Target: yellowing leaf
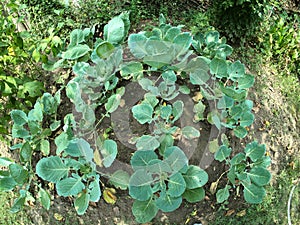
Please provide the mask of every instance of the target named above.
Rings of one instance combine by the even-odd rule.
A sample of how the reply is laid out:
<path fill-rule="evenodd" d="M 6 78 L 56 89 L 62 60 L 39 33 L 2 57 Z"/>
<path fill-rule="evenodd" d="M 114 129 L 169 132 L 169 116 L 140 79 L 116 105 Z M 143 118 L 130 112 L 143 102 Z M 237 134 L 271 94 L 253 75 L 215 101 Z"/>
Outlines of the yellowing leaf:
<path fill-rule="evenodd" d="M 107 202 L 109 204 L 115 204 L 115 203 L 117 199 L 118 198 L 114 195 L 116 192 L 117 191 L 113 188 L 105 188 L 103 192 L 103 197 L 106 203 Z"/>
<path fill-rule="evenodd" d="M 201 92 L 196 92 L 195 96 L 192 98 L 195 102 L 199 102 L 202 98 L 203 100 L 203 94 L 202 96 Z"/>
<path fill-rule="evenodd" d="M 217 187 L 218 185 L 218 181 L 216 182 L 212 182 L 210 188 L 210 190 L 211 194 L 215 194 L 216 192 Z"/>
<path fill-rule="evenodd" d="M 246 215 L 246 210 L 243 210 L 241 211 L 236 214 L 237 216 L 242 217 Z"/>
<path fill-rule="evenodd" d="M 98 150 L 95 150 L 94 153 L 94 160 L 97 165 L 101 167 L 103 167 L 102 162 L 102 160 L 100 154 Z"/>
<path fill-rule="evenodd" d="M 54 218 L 58 221 L 59 221 L 63 220 L 63 216 L 62 215 L 58 213 L 54 213 Z"/>

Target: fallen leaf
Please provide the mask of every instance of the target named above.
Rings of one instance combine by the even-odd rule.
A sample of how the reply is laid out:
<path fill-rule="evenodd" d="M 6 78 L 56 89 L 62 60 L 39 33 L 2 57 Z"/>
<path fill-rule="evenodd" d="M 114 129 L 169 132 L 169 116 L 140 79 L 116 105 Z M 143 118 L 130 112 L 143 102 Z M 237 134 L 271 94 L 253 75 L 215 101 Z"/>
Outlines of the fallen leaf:
<path fill-rule="evenodd" d="M 195 102 L 199 102 L 202 98 L 203 100 L 203 94 L 202 96 L 201 92 L 196 92 L 195 96 L 192 98 Z"/>
<path fill-rule="evenodd" d="M 102 160 L 99 152 L 97 149 L 94 151 L 94 160 L 97 165 L 101 167 L 104 166 L 102 164 Z"/>
<path fill-rule="evenodd" d="M 215 194 L 216 193 L 217 185 L 218 187 L 218 182 L 212 182 L 210 188 L 210 190 L 211 194 Z"/>
<path fill-rule="evenodd" d="M 225 215 L 226 216 L 230 216 L 235 213 L 235 210 L 233 209 L 229 210 L 228 210 Z"/>
<path fill-rule="evenodd" d="M 243 210 L 239 212 L 238 211 L 237 216 L 242 217 L 246 215 L 246 210 Z"/>
<path fill-rule="evenodd" d="M 115 204 L 117 199 L 118 198 L 114 195 L 116 192 L 117 191 L 113 188 L 105 188 L 103 192 L 103 197 L 106 203 L 107 202 L 109 204 Z"/>
<path fill-rule="evenodd" d="M 62 215 L 58 213 L 54 213 L 54 218 L 58 221 L 59 221 L 63 220 L 63 216 Z"/>

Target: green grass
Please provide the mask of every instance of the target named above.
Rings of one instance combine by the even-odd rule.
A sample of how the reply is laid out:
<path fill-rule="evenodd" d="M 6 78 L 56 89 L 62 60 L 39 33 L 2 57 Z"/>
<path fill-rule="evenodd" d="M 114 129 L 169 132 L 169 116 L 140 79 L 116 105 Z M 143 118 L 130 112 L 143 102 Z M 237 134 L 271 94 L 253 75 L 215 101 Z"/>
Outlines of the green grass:
<path fill-rule="evenodd" d="M 13 201 L 12 197 L 12 193 L 8 192 L 0 192 L 0 212 L 1 210 L 0 223 L 2 225 L 27 225 L 32 224 L 32 223 L 28 216 L 23 211 L 15 214 L 10 213 L 9 211 L 11 204 L 12 200 Z"/>

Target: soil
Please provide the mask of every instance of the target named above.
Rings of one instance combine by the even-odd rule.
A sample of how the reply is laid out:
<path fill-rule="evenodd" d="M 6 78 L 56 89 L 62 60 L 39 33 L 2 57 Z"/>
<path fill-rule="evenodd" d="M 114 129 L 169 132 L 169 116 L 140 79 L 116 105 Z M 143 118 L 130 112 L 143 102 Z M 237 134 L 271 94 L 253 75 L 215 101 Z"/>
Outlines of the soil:
<path fill-rule="evenodd" d="M 275 77 L 271 70 L 266 68 L 265 73 L 256 75 L 256 86 L 250 91 L 249 98 L 254 101 L 254 112 L 256 116 L 255 122 L 250 128 L 250 132 L 247 138 L 242 141 L 233 137 L 231 134 L 226 131 L 231 139 L 232 147 L 234 152 L 238 152 L 247 143 L 253 140 L 266 144 L 268 153 L 272 159 L 271 169 L 273 176 L 272 182 L 276 182 L 276 175 L 279 171 L 287 166 L 293 158 L 299 155 L 300 143 L 299 132 L 300 134 L 299 118 L 295 111 L 286 103 L 285 98 L 280 92 L 280 88 L 273 85 Z M 209 182 L 205 185 L 206 195 L 204 200 L 195 204 L 191 204 L 184 201 L 180 208 L 170 213 L 165 213 L 159 212 L 153 221 L 146 225 L 157 224 L 183 224 L 192 225 L 196 223 L 208 224 L 214 220 L 215 216 L 221 205 L 217 204 L 215 197 L 209 192 L 210 184 L 218 179 L 219 177 L 226 169 L 224 165 L 215 161 L 211 162 L 212 154 L 208 151 L 207 146 L 208 141 L 213 140 L 218 134 L 213 126 L 204 123 L 198 128 L 202 131 L 199 140 L 189 141 L 182 139 L 178 141 L 178 145 L 182 148 L 190 159 L 190 164 L 199 165 L 207 171 L 209 175 Z M 116 190 L 117 202 L 113 205 L 107 203 L 102 199 L 97 203 L 90 205 L 85 215 L 81 216 L 77 216 L 71 199 L 59 197 L 52 189 L 53 202 L 50 210 L 46 211 L 38 204 L 33 207 L 26 207 L 28 214 L 32 219 L 32 224 L 89 224 L 110 225 L 114 224 L 123 225 L 132 225 L 137 224 L 131 211 L 133 201 L 128 195 L 127 191 Z M 110 133 L 110 138 L 114 139 L 118 142 L 119 150 L 117 164 L 112 167 L 121 167 L 129 171 L 128 166 L 132 152 L 134 152 L 134 146 L 131 141 L 132 137 L 141 135 L 150 131 L 152 127 L 142 126 L 135 122 L 129 114 L 128 108 L 135 104 L 139 100 L 132 96 L 135 96 L 136 87 L 133 86 L 125 90 L 129 90 L 123 98 L 127 101 L 112 117 L 114 124 L 114 131 Z M 245 203 L 242 196 L 237 196 L 233 193 L 224 215 L 231 216 L 246 209 L 249 205 Z M 182 99 L 186 107 L 184 112 L 186 120 L 181 121 L 180 126 L 192 124 L 191 116 L 188 116 L 192 111 L 189 105 L 191 99 Z M 8 148 L 2 142 L 1 147 L 1 156 L 10 156 Z M 111 120 L 105 120 L 98 130 L 104 130 L 111 125 Z M 68 111 L 64 108 L 60 112 L 64 114 Z M 65 101 L 66 108 L 69 108 L 69 102 Z M 223 179 L 219 184 L 220 188 L 224 183 Z M 131 119 L 123 121 L 126 116 Z"/>

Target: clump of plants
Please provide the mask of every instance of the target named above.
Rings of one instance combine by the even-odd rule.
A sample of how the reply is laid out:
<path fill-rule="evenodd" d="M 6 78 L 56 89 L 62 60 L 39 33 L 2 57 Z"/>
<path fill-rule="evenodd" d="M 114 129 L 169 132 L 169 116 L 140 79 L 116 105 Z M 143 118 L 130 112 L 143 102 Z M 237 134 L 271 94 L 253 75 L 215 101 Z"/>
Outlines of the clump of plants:
<path fill-rule="evenodd" d="M 108 187 L 113 185 L 117 188 L 128 189 L 130 195 L 134 200 L 132 212 L 137 222 L 144 223 L 152 220 L 159 210 L 169 212 L 176 210 L 184 199 L 191 203 L 203 200 L 205 196 L 204 186 L 208 181 L 208 173 L 197 165 L 191 165 L 186 150 L 177 143 L 181 140 L 187 142 L 201 138 L 201 132 L 196 125 L 206 121 L 217 129 L 219 134 L 210 142 L 211 155 L 217 160 L 224 161 L 230 169 L 224 173 L 229 178 L 225 187 L 217 191 L 217 200 L 220 204 L 229 198 L 229 189 L 242 189 L 246 201 L 250 203 L 260 203 L 265 195 L 264 186 L 269 183 L 271 176 L 267 169 L 271 159 L 265 155 L 265 146 L 254 141 L 246 145 L 245 149 L 234 155 L 229 141 L 222 129 L 231 129 L 237 138 L 244 139 L 255 117 L 252 112 L 253 102 L 247 99 L 248 89 L 254 84 L 254 77 L 246 73 L 244 65 L 239 61 L 232 62 L 226 58 L 232 53 L 232 49 L 216 31 L 194 34 L 182 30 L 182 26 L 173 26 L 167 23 L 165 17 L 161 15 L 159 19 L 159 25 L 151 30 L 128 35 L 130 26 L 129 13 L 123 13 L 110 20 L 103 30 L 103 38 L 94 38 L 94 28 L 76 29 L 71 32 L 68 47 L 58 55 L 59 59 L 53 63 L 53 68 L 71 68 L 75 76 L 54 95 L 47 93 L 37 100 L 32 110 L 28 113 L 15 109 L 10 114 L 14 124 L 12 135 L 20 141 L 11 148 L 21 156 L 17 161 L 1 157 L 0 164 L 6 168 L 1 171 L 0 191 L 19 191 L 19 196 L 12 208 L 13 212 L 19 211 L 27 201 L 33 198 L 38 199 L 45 208 L 50 209 L 51 197 L 45 183 L 49 182 L 54 184 L 57 194 L 64 197 L 71 196 L 76 210 L 79 215 L 85 214 L 90 202 L 98 202 L 101 196 L 107 198 Z M 137 84 L 142 89 L 140 99 L 129 108 L 129 113 L 136 122 L 142 126 L 153 127 L 146 132 L 131 139 L 135 149 L 130 161 L 130 171 L 114 167 L 114 163 L 118 160 L 118 139 L 106 132 L 100 133 L 99 127 L 105 118 L 110 118 L 120 108 L 125 108 L 128 100 L 124 98 L 128 82 Z M 185 112 L 186 103 L 178 98 L 181 95 L 188 95 L 196 89 L 200 92 L 191 112 L 193 124 L 181 127 L 180 122 Z M 61 94 L 63 90 L 73 105 L 72 112 L 60 119 L 57 111 L 61 105 Z M 216 190 L 218 185 L 218 181 L 213 184 Z M 112 118 L 111 125 L 114 130 L 114 122 Z"/>

